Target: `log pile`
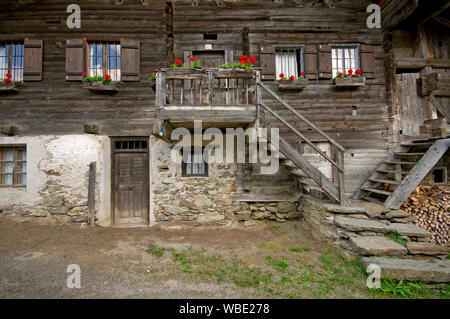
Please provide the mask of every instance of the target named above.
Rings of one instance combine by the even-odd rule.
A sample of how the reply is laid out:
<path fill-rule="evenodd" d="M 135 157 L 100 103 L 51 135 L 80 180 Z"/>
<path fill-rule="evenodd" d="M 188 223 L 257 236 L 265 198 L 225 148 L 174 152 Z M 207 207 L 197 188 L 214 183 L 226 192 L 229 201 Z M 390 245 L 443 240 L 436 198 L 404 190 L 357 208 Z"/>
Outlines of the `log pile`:
<path fill-rule="evenodd" d="M 415 217 L 415 224 L 433 233 L 431 240 L 433 243 L 442 244 L 449 242 L 450 222 L 450 184 L 448 183 L 444 185 L 426 186 L 418 186 L 401 208 L 406 211 L 407 211 Z"/>

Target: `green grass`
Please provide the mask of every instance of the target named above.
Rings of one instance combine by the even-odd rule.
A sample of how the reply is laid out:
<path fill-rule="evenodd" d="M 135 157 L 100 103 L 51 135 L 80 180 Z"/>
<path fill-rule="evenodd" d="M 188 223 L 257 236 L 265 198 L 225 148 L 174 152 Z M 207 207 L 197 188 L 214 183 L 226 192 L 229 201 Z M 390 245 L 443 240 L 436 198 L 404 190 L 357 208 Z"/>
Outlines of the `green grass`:
<path fill-rule="evenodd" d="M 307 247 L 301 248 L 296 246 L 289 249 L 291 250 L 289 251 L 294 252 L 301 252 L 305 251 L 306 252 L 311 251 L 311 249 Z"/>
<path fill-rule="evenodd" d="M 158 248 L 154 245 L 152 244 L 150 244 L 147 250 L 147 253 L 157 256 L 161 257 L 166 249 L 167 248 L 162 247 Z"/>
<path fill-rule="evenodd" d="M 263 247 L 270 249 L 272 249 L 276 247 L 276 244 L 271 242 L 267 242 L 269 243 L 263 243 Z"/>
<path fill-rule="evenodd" d="M 447 254 L 446 259 L 449 260 L 450 260 L 450 254 Z"/>
<path fill-rule="evenodd" d="M 378 288 L 369 289 L 373 294 L 373 296 L 380 298 L 409 298 L 407 299 L 415 298 L 413 299 L 422 298 L 431 298 L 450 299 L 450 285 L 446 284 L 443 286 L 436 286 L 431 288 L 427 286 L 421 281 L 413 281 L 395 280 L 381 279 L 381 287 L 377 289 Z"/>
<path fill-rule="evenodd" d="M 387 238 L 394 241 L 399 244 L 404 246 L 406 242 L 402 239 L 400 235 L 395 231 L 391 232 L 387 235 Z"/>

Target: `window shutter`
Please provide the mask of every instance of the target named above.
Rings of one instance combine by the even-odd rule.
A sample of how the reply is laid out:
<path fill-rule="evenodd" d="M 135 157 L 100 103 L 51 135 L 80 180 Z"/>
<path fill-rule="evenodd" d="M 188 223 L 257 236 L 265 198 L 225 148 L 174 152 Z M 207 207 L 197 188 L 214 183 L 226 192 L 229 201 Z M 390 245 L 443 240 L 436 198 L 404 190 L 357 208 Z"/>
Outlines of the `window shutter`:
<path fill-rule="evenodd" d="M 139 81 L 140 77 L 140 40 L 121 40 L 121 81 Z"/>
<path fill-rule="evenodd" d="M 261 74 L 261 79 L 264 80 L 275 80 L 275 50 L 273 46 L 261 46 L 260 52 Z"/>
<path fill-rule="evenodd" d="M 332 65 L 331 50 L 331 46 L 322 44 L 320 44 L 319 47 L 319 53 L 318 57 L 319 67 L 319 78 L 324 79 L 331 79 L 332 77 Z"/>
<path fill-rule="evenodd" d="M 43 41 L 35 39 L 24 39 L 24 51 L 23 74 L 23 81 L 42 81 L 42 61 Z"/>
<path fill-rule="evenodd" d="M 375 78 L 375 74 L 374 53 L 374 47 L 369 45 L 362 45 L 361 44 L 360 49 L 361 67 L 363 76 L 364 76 L 371 79 Z"/>
<path fill-rule="evenodd" d="M 85 68 L 85 42 L 81 39 L 71 39 L 66 41 L 66 81 L 82 81 L 83 77 L 82 73 Z"/>
<path fill-rule="evenodd" d="M 304 47 L 304 58 L 305 64 L 304 68 L 306 77 L 308 79 L 316 79 L 317 75 L 317 46 L 314 44 L 309 44 Z"/>

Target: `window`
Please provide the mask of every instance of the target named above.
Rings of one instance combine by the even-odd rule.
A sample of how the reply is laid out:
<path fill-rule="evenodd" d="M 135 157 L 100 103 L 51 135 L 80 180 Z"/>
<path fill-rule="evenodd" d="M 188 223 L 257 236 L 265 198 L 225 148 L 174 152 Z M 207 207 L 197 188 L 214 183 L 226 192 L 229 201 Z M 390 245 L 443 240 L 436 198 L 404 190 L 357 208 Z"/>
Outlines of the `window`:
<path fill-rule="evenodd" d="M 183 152 L 187 149 L 189 150 L 187 154 L 183 153 L 182 168 L 182 177 L 204 176 L 208 176 L 208 165 L 203 157 L 203 148 L 197 148 L 191 147 L 189 148 L 183 148 Z"/>
<path fill-rule="evenodd" d="M 0 185 L 5 186 L 26 186 L 26 147 L 2 147 L 0 150 Z"/>
<path fill-rule="evenodd" d="M 279 48 L 275 50 L 276 77 L 278 79 L 280 79 L 280 74 L 282 73 L 289 78 L 292 74 L 296 79 L 302 71 L 301 54 L 301 48 Z"/>
<path fill-rule="evenodd" d="M 345 72 L 350 69 L 354 70 L 359 68 L 359 51 L 357 46 L 341 46 L 337 47 L 332 47 L 332 74 L 334 78 L 339 72 Z"/>
<path fill-rule="evenodd" d="M 110 75 L 112 81 L 120 81 L 121 74 L 120 69 L 120 44 L 115 42 L 88 42 L 88 46 L 89 54 L 88 64 L 89 76 L 103 76 L 106 74 Z"/>
<path fill-rule="evenodd" d="M 12 75 L 11 80 L 14 81 L 23 81 L 23 73 L 24 51 L 24 44 L 19 42 L 10 42 L 8 43 L 0 43 L 0 77 L 1 79 L 5 78 L 7 73 L 9 73 Z"/>

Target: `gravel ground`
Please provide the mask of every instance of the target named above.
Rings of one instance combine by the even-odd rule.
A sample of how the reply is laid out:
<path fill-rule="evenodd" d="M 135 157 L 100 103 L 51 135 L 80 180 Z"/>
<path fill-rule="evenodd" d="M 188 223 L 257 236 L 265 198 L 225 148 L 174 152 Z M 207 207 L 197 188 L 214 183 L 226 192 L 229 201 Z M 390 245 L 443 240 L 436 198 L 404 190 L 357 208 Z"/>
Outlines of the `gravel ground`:
<path fill-rule="evenodd" d="M 311 247 L 311 256 L 318 257 L 329 245 L 313 240 L 306 230 L 301 229 L 301 222 L 289 222 L 281 225 L 273 222 L 262 222 L 255 226 L 244 229 L 195 227 L 182 225 L 139 228 L 107 228 L 99 227 L 82 229 L 79 225 L 61 225 L 8 216 L 0 216 L 0 298 L 250 298 L 258 295 L 255 289 L 235 286 L 231 283 L 218 283 L 211 280 L 203 280 L 189 276 L 173 266 L 169 254 L 159 257 L 145 252 L 150 243 L 160 247 L 168 247 L 178 250 L 186 249 L 190 246 L 196 249 L 202 249 L 211 254 L 225 254 L 231 251 L 250 264 L 258 264 L 264 252 L 264 242 L 277 242 L 288 247 L 301 245 Z M 69 274 L 66 270 L 69 264 L 78 264 L 81 270 L 81 289 L 68 289 L 66 283 Z M 276 250 L 272 250 L 272 255 L 276 256 Z"/>

